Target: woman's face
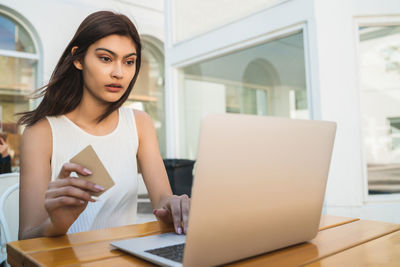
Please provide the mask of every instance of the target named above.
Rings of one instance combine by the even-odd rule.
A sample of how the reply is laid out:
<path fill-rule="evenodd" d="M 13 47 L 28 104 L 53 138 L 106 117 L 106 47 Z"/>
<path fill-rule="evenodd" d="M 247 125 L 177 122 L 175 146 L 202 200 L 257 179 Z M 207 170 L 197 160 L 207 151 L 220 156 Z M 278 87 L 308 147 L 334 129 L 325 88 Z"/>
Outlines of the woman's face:
<path fill-rule="evenodd" d="M 82 63 L 79 60 L 74 62 L 75 67 L 82 70 L 84 85 L 84 95 L 90 96 L 103 103 L 109 103 L 118 101 L 127 90 L 128 86 L 135 74 L 136 68 L 136 49 L 133 40 L 127 36 L 111 35 L 101 39 L 89 46 Z"/>

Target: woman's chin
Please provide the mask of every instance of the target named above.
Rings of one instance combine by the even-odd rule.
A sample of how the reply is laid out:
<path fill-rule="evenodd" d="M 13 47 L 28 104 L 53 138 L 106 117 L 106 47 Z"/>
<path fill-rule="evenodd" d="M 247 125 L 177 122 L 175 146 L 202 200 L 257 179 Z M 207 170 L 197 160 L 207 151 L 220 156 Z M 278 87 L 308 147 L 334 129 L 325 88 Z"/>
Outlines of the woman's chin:
<path fill-rule="evenodd" d="M 104 96 L 103 100 L 108 103 L 113 103 L 119 101 L 123 95 L 124 94 L 119 94 L 113 93 L 115 94 L 108 94 L 105 96 Z"/>

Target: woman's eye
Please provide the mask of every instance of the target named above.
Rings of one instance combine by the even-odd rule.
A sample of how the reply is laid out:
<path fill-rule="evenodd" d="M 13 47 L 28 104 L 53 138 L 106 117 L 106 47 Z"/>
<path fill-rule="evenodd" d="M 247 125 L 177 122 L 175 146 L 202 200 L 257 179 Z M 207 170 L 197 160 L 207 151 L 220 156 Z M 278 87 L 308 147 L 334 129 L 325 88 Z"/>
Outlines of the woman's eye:
<path fill-rule="evenodd" d="M 136 62 L 133 60 L 127 60 L 126 63 L 128 65 L 132 65 Z"/>
<path fill-rule="evenodd" d="M 100 56 L 100 58 L 99 56 L 100 60 L 107 62 L 110 62 L 111 60 L 111 58 L 104 56 Z"/>

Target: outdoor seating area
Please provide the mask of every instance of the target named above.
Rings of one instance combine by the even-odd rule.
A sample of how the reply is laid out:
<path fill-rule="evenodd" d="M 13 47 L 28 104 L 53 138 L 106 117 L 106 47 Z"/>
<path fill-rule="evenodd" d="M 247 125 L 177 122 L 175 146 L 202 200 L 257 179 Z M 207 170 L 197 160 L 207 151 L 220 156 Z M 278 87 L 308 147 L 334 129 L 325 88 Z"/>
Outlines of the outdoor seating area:
<path fill-rule="evenodd" d="M 0 266 L 170 266 L 174 267 L 221 266 L 400 266 L 400 61 L 400 0 L 365 1 L 361 0 L 229 0 L 0 0 Z"/>

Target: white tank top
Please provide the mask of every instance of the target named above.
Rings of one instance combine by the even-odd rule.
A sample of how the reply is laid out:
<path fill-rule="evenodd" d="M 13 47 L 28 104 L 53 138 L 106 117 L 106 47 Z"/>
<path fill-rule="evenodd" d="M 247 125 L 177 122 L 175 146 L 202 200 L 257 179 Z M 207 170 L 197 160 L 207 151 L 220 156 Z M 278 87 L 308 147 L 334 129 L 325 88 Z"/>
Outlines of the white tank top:
<path fill-rule="evenodd" d="M 137 208 L 137 192 L 138 188 L 137 171 L 137 162 L 136 158 L 138 146 L 138 138 L 135 120 L 133 112 L 130 108 L 122 107 L 119 110 L 119 119 L 117 127 L 109 134 L 102 136 L 94 136 L 84 131 L 65 116 L 47 117 L 51 127 L 52 133 L 53 149 L 51 162 L 52 180 L 56 179 L 61 169 L 62 165 L 70 160 L 75 155 L 90 144 L 94 149 L 115 183 L 115 185 L 102 194 L 96 202 L 89 202 L 86 208 L 71 226 L 67 232 L 70 233 L 121 226 L 135 223 Z"/>

